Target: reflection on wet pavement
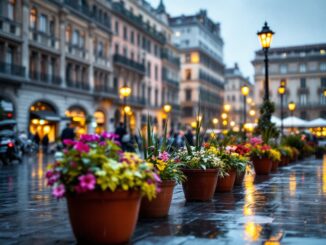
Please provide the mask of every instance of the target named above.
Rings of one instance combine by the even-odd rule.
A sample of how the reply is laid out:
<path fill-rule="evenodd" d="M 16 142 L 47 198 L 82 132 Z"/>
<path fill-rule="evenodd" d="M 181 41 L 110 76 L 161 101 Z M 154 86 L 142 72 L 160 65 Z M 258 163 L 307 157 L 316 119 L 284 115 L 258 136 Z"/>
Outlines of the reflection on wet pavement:
<path fill-rule="evenodd" d="M 185 203 L 181 186 L 176 187 L 169 218 L 155 220 L 147 219 L 139 221 L 132 243 L 137 244 L 263 244 L 326 244 L 326 182 L 326 157 L 324 161 L 311 159 L 292 165 L 284 167 L 278 172 L 268 177 L 252 176 L 246 176 L 243 186 L 235 189 L 232 193 L 216 194 L 212 202 L 204 203 Z M 0 244 L 75 244 L 67 216 L 66 203 L 52 198 L 44 180 L 47 164 L 53 159 L 38 153 L 37 157 L 26 158 L 23 164 L 0 167 Z"/>

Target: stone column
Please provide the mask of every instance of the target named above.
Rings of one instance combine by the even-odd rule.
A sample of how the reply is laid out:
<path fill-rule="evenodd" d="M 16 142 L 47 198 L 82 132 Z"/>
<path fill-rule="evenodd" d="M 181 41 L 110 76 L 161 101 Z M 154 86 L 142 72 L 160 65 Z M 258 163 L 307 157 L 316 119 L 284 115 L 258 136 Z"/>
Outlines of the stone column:
<path fill-rule="evenodd" d="M 25 66 L 25 78 L 28 79 L 29 79 L 29 0 L 24 0 L 22 3 L 22 32 L 21 30 L 23 42 L 22 45 L 22 58 L 21 63 L 24 68 Z"/>
<path fill-rule="evenodd" d="M 88 46 L 89 54 L 89 59 L 90 63 L 89 68 L 89 79 L 90 91 L 94 91 L 94 64 L 95 60 L 94 55 L 94 31 L 96 28 L 95 24 L 91 23 L 89 26 L 89 30 L 88 43 L 87 48 Z"/>
<path fill-rule="evenodd" d="M 59 43 L 60 51 L 60 62 L 59 75 L 62 80 L 62 85 L 60 86 L 67 87 L 66 76 L 66 71 L 65 73 L 66 67 L 66 62 L 65 58 L 66 48 L 66 37 L 65 33 L 66 29 L 66 17 L 68 13 L 69 12 L 65 9 L 61 9 L 60 11 L 59 18 L 59 39 L 60 45 Z"/>

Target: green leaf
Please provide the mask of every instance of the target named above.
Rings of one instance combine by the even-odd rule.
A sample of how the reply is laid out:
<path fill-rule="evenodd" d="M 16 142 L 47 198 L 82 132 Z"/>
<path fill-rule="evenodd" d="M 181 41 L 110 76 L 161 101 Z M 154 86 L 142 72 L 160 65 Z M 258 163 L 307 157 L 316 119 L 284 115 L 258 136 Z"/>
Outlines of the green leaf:
<path fill-rule="evenodd" d="M 192 151 L 191 146 L 188 141 L 186 137 L 184 137 L 185 141 L 186 148 L 189 155 L 193 155 Z"/>
<path fill-rule="evenodd" d="M 149 115 L 147 117 L 147 136 L 148 144 L 147 146 L 148 148 L 152 146 L 153 144 L 153 135 L 152 130 L 151 123 Z"/>
<path fill-rule="evenodd" d="M 167 147 L 167 129 L 168 121 L 167 119 L 164 125 L 163 137 L 162 139 L 161 152 L 162 152 L 166 151 Z"/>

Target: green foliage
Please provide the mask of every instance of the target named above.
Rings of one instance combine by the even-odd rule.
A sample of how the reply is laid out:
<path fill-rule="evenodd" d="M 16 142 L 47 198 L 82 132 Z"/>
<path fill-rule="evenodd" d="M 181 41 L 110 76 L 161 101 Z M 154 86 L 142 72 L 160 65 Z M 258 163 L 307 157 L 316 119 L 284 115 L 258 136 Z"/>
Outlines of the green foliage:
<path fill-rule="evenodd" d="M 271 122 L 271 118 L 274 111 L 275 111 L 275 107 L 273 103 L 269 101 L 264 101 L 262 106 L 260 110 L 260 114 L 261 114 L 260 118 L 259 118 L 257 127 L 255 129 L 255 135 L 261 135 L 262 139 L 265 144 L 268 144 L 269 142 L 272 138 L 276 138 L 279 136 L 279 132 L 276 127 L 274 123 Z"/>
<path fill-rule="evenodd" d="M 296 148 L 300 152 L 302 152 L 304 145 L 304 141 L 301 140 L 301 136 L 299 135 L 290 135 L 283 138 L 281 142 L 282 145 L 288 146 Z"/>

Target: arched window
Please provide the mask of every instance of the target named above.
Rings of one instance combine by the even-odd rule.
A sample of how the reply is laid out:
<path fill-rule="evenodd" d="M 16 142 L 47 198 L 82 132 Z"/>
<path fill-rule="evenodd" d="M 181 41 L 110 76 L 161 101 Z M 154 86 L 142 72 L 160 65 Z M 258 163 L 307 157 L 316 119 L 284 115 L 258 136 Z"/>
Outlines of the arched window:
<path fill-rule="evenodd" d="M 34 7 L 33 7 L 30 12 L 30 26 L 31 28 L 36 29 L 37 23 L 37 9 Z"/>

